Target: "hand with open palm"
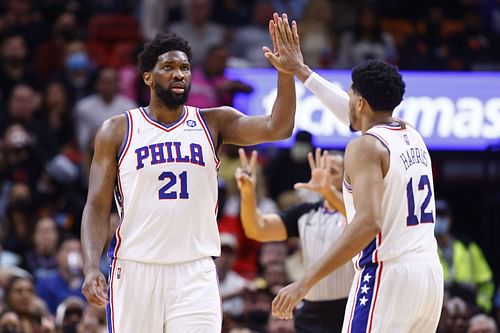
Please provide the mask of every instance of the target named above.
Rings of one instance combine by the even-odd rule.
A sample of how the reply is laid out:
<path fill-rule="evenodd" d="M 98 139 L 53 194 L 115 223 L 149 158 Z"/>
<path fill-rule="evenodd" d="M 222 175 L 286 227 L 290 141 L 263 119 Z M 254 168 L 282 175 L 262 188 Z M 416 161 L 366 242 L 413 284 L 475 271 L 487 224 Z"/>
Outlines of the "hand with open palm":
<path fill-rule="evenodd" d="M 325 197 L 332 189 L 332 173 L 337 174 L 342 172 L 342 168 L 336 163 L 335 157 L 331 155 L 326 151 L 321 152 L 321 148 L 317 148 L 315 152 L 315 158 L 312 153 L 308 153 L 308 159 L 311 170 L 311 179 L 306 183 L 296 183 L 294 187 L 296 189 L 306 189 L 320 194 Z"/>
<path fill-rule="evenodd" d="M 290 27 L 287 14 L 285 13 L 280 16 L 276 13 L 274 13 L 273 18 L 269 23 L 269 33 L 271 37 L 273 45 L 273 50 L 266 46 L 263 47 L 264 55 L 278 71 L 290 74 L 294 74 L 296 69 L 304 65 L 303 56 L 300 50 L 300 46 L 297 23 L 293 20 Z"/>

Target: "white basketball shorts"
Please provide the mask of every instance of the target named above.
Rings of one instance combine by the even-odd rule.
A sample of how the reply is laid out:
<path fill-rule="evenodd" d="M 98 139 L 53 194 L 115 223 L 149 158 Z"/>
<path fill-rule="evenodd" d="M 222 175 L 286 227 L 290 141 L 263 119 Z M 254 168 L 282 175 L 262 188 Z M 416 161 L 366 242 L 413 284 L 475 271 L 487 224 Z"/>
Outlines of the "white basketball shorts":
<path fill-rule="evenodd" d="M 141 332 L 156 333 L 220 333 L 222 321 L 221 310 L 221 302 L 216 271 L 214 262 L 210 257 L 199 260 L 180 264 L 166 265 L 148 264 L 116 259 L 111 262 L 111 271 L 108 292 L 107 320 L 109 333 L 137 333 Z"/>
<path fill-rule="evenodd" d="M 368 265 L 356 272 L 346 308 L 342 332 L 347 333 L 414 333 L 435 332 L 438 324 L 442 308 L 444 286 L 442 268 L 438 260 L 437 254 L 410 254 L 391 261 Z"/>

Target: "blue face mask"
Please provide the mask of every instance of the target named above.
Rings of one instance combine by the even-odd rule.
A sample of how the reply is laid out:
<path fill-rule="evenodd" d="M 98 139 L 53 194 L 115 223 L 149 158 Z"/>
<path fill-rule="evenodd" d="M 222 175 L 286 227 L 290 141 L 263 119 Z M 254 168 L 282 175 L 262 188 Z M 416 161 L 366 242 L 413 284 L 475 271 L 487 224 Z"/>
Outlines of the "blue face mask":
<path fill-rule="evenodd" d="M 434 232 L 436 236 L 441 236 L 447 234 L 449 230 L 450 225 L 450 221 L 449 217 L 443 216 L 436 216 L 436 219 Z"/>
<path fill-rule="evenodd" d="M 70 70 L 82 70 L 87 69 L 89 64 L 89 60 L 87 54 L 83 52 L 78 52 L 69 56 L 66 60 L 66 67 Z"/>

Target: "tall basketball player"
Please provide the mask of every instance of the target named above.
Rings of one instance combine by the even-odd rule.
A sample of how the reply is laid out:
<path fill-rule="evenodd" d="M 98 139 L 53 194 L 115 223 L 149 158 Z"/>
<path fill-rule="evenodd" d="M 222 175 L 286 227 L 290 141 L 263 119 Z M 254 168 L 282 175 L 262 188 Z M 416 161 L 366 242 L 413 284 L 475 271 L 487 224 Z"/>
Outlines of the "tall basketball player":
<path fill-rule="evenodd" d="M 220 244 L 216 222 L 218 151 L 223 143 L 249 145 L 288 138 L 293 130 L 296 100 L 293 74 L 278 70 L 278 91 L 271 116 L 248 117 L 228 106 L 202 110 L 186 105 L 191 81 L 191 49 L 185 40 L 173 34 L 158 34 L 145 48 L 139 57 L 139 66 L 145 83 L 150 89 L 151 97 L 149 106 L 128 111 L 105 122 L 97 133 L 89 183 L 89 191 L 82 222 L 82 241 L 85 263 L 85 277 L 83 291 L 90 304 L 97 306 L 107 306 L 108 332 L 127 333 L 150 332 L 217 333 L 221 332 L 221 308 L 215 268 L 212 258 L 220 255 Z M 114 192 L 121 219 L 109 249 L 110 265 L 109 286 L 98 268 L 98 263 L 109 231 L 109 217 Z M 274 36 L 275 50 L 264 47 L 264 56 L 285 65 L 289 57 L 285 51 L 280 52 L 283 36 Z"/>
<path fill-rule="evenodd" d="M 435 332 L 440 317 L 443 294 L 443 277 L 437 254 L 437 244 L 433 234 L 435 217 L 434 191 L 430 156 L 422 137 L 414 128 L 392 117 L 393 110 L 401 102 L 405 88 L 401 75 L 394 66 L 378 61 L 367 61 L 352 70 L 352 84 L 348 95 L 323 79 L 303 63 L 298 45 L 287 40 L 282 47 L 296 55 L 295 60 L 287 63 L 298 78 L 342 121 L 349 124 L 353 130 L 361 131 L 362 135 L 349 143 L 346 149 L 343 193 L 349 224 L 342 235 L 325 256 L 298 281 L 282 289 L 273 301 L 273 314 L 281 318 L 291 318 L 295 306 L 317 282 L 352 258 L 357 271 L 354 279 L 344 317 L 343 332 Z M 287 21 L 275 16 L 273 29 L 296 32 L 296 22 L 291 29 Z M 285 71 L 278 62 L 272 64 Z"/>

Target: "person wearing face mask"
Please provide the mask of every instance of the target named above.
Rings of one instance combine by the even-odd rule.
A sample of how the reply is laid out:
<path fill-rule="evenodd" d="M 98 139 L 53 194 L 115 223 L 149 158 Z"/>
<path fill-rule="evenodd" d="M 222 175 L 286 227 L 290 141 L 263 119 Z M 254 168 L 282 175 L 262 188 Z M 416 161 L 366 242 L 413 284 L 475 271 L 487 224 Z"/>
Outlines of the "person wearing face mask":
<path fill-rule="evenodd" d="M 476 297 L 468 302 L 475 302 L 480 309 L 489 313 L 492 309 L 492 299 L 495 290 L 492 271 L 480 247 L 474 242 L 458 236 L 450 231 L 453 221 L 453 217 L 451 209 L 448 203 L 441 198 L 436 201 L 436 211 L 435 234 L 439 247 L 438 252 L 443 269 L 445 285 L 453 292 L 463 292 L 471 291 Z"/>

